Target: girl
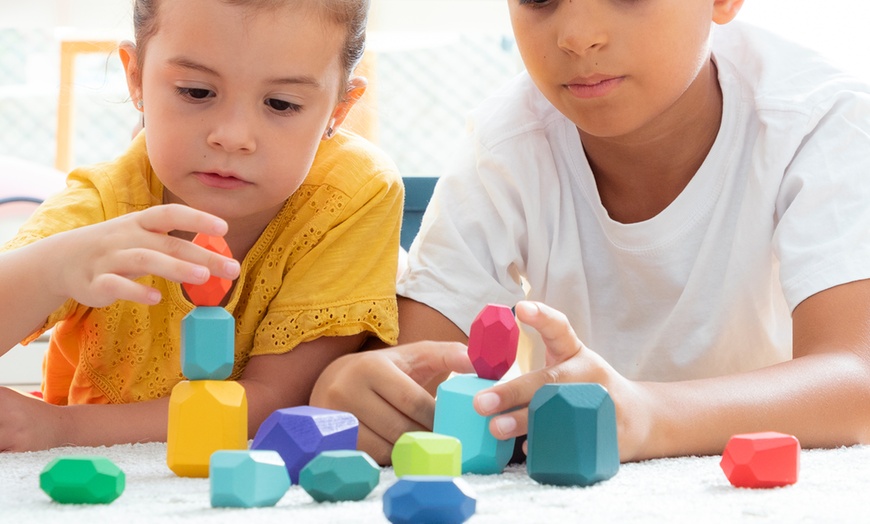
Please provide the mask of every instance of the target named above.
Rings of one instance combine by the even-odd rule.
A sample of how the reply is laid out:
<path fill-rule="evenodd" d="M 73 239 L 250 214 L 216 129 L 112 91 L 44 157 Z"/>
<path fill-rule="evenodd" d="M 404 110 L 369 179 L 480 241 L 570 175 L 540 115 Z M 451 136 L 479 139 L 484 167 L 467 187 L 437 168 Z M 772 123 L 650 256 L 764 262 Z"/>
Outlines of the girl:
<path fill-rule="evenodd" d="M 232 377 L 247 389 L 250 435 L 274 409 L 307 403 L 315 377 L 334 358 L 355 351 L 369 333 L 390 344 L 396 340 L 395 276 L 403 191 L 394 165 L 364 140 L 338 130 L 349 111 L 365 90 L 365 80 L 351 75 L 363 52 L 368 0 L 137 0 L 134 4 L 135 42 L 120 45 L 132 101 L 143 114 L 146 126 L 123 155 L 112 162 L 72 172 L 66 191 L 45 202 L 0 256 L 1 335 L 3 351 L 54 326 L 44 365 L 43 401 L 0 389 L 0 450 L 32 450 L 64 445 L 103 445 L 166 439 L 168 393 L 180 379 L 179 336 L 181 318 L 193 307 L 179 283 L 203 283 L 212 275 L 236 280 L 223 304 L 236 318 L 236 360 Z M 188 241 L 197 233 L 223 235 L 238 262 L 201 249 Z"/>
<path fill-rule="evenodd" d="M 527 71 L 473 112 L 469 142 L 454 171 L 441 178 L 409 257 L 409 267 L 399 285 L 402 342 L 448 340 L 464 342 L 472 319 L 488 301 L 516 305 L 517 318 L 538 332 L 534 371 L 479 393 L 474 403 L 479 413 L 494 416 L 489 429 L 501 439 L 526 433 L 528 403 L 539 386 L 549 382 L 598 382 L 607 388 L 616 404 L 620 455 L 624 461 L 676 455 L 720 453 L 734 433 L 772 430 L 796 435 L 804 447 L 839 446 L 870 441 L 870 87 L 826 65 L 817 55 L 760 30 L 733 23 L 743 0 L 508 0 L 513 29 Z M 352 411 L 361 417 L 361 446 L 384 463 L 392 443 L 403 431 L 432 427 L 433 387 L 450 371 L 472 372 L 462 345 L 420 343 L 343 357 L 325 371 L 315 388 L 311 403 Z"/>

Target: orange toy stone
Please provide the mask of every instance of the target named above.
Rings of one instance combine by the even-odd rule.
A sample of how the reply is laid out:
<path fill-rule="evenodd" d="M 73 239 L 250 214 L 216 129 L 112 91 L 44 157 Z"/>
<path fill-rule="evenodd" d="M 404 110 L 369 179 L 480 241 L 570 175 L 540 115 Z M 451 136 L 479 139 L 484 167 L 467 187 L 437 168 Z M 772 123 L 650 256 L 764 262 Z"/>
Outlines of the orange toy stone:
<path fill-rule="evenodd" d="M 196 285 L 186 283 L 182 284 L 189 298 L 194 305 L 199 306 L 218 306 L 232 285 L 230 280 L 212 276 L 204 284 Z M 223 237 L 214 236 L 202 234 L 197 234 L 193 240 L 193 243 L 223 256 L 232 257 L 229 247 Z"/>
<path fill-rule="evenodd" d="M 720 465 L 727 478 L 735 487 L 758 488 L 771 488 L 789 485 L 797 482 L 799 467 L 800 444 L 796 437 L 778 432 L 762 432 L 758 433 L 732 435 L 723 453 Z"/>
<path fill-rule="evenodd" d="M 501 379 L 513 364 L 516 358 L 519 335 L 519 329 L 511 309 L 506 306 L 494 304 L 488 304 L 477 316 L 471 325 L 468 344 L 468 355 L 478 376 L 483 379 L 496 380 Z"/>

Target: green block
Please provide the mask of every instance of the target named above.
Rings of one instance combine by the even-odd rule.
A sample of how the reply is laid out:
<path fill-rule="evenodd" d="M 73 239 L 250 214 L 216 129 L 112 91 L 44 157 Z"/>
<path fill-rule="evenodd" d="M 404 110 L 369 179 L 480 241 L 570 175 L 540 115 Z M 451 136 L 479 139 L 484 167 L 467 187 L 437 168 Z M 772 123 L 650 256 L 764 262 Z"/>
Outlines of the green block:
<path fill-rule="evenodd" d="M 397 477 L 401 477 L 405 475 L 431 475 L 459 477 L 462 473 L 462 448 L 460 440 L 455 437 L 428 432 L 407 432 L 398 439 L 394 446 L 391 457 L 394 470 Z"/>
<path fill-rule="evenodd" d="M 102 457 L 78 456 L 57 457 L 45 467 L 40 475 L 40 488 L 56 502 L 67 504 L 104 504 L 112 502 L 122 494 L 125 488 L 125 474 L 109 459 Z"/>
<path fill-rule="evenodd" d="M 313 459 L 300 471 L 299 480 L 300 486 L 318 502 L 356 501 L 364 499 L 378 485 L 380 478 L 380 469 L 376 462 L 365 452 L 354 450 L 332 450 L 322 452 Z"/>

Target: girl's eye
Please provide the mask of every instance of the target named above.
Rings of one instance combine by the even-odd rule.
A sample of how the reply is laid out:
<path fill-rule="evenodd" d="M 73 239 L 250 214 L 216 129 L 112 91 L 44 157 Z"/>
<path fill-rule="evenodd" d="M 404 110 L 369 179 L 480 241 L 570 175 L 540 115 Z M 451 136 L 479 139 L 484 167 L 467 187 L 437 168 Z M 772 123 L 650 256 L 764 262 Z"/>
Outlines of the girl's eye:
<path fill-rule="evenodd" d="M 190 88 L 178 87 L 176 90 L 179 95 L 195 100 L 202 100 L 213 96 L 213 92 L 207 89 L 197 88 Z"/>
<path fill-rule="evenodd" d="M 265 104 L 269 106 L 272 109 L 279 112 L 298 113 L 302 108 L 301 106 L 293 103 L 277 99 L 271 98 L 265 100 Z"/>

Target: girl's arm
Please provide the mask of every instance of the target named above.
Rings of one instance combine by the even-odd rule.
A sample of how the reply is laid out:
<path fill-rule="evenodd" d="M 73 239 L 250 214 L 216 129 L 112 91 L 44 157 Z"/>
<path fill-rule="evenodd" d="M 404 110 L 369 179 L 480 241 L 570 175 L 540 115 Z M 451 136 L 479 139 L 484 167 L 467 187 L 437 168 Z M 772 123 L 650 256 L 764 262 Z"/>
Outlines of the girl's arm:
<path fill-rule="evenodd" d="M 493 414 L 517 407 L 524 409 L 495 417 L 489 426 L 495 436 L 503 438 L 524 434 L 527 429 L 527 405 L 535 391 L 546 382 L 599 382 L 608 389 L 616 405 L 620 454 L 623 462 L 668 456 L 721 453 L 732 434 L 771 430 L 795 435 L 804 447 L 830 447 L 870 442 L 870 279 L 834 287 L 806 299 L 793 312 L 793 360 L 751 372 L 707 379 L 668 383 L 631 382 L 619 375 L 596 354 L 579 341 L 563 315 L 545 306 L 525 303 L 517 307 L 518 318 L 541 332 L 548 346 L 548 366 L 478 394 L 474 403 L 481 414 Z"/>
<path fill-rule="evenodd" d="M 30 451 L 68 445 L 85 446 L 97 446 L 166 440 L 168 417 L 169 398 L 128 404 L 56 406 L 6 388 L 0 388 L 0 412 L 5 413 L 0 419 L 0 451 Z M 343 337 L 325 337 L 301 344 L 286 354 L 257 356 L 251 358 L 239 381 L 245 389 L 248 403 L 248 434 L 251 439 L 264 419 L 277 409 L 307 404 L 314 381 L 327 364 L 340 356 L 357 350 L 365 338 L 365 334 Z"/>

